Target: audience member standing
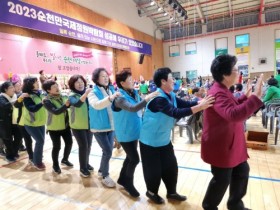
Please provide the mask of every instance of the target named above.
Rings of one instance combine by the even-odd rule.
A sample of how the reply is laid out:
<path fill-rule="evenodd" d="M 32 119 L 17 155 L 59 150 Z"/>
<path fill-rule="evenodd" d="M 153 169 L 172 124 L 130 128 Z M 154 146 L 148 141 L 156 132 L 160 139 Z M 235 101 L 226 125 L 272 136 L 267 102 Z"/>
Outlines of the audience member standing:
<path fill-rule="evenodd" d="M 87 83 L 85 79 L 82 75 L 74 75 L 69 78 L 68 84 L 71 91 L 69 98 L 70 103 L 69 114 L 69 118 L 70 126 L 78 144 L 79 150 L 80 176 L 84 177 L 88 177 L 91 175 L 90 172 L 93 172 L 94 168 L 89 164 L 89 157 L 91 149 L 92 141 L 93 134 L 89 131 L 89 123 L 88 104 L 87 97 L 91 89 L 86 89 Z"/>
<path fill-rule="evenodd" d="M 158 195 L 158 192 L 161 180 L 164 182 L 167 190 L 167 198 L 179 201 L 183 201 L 187 199 L 186 196 L 179 195 L 177 192 L 177 187 L 178 169 L 177 160 L 174 153 L 173 146 L 170 140 L 170 134 L 174 124 L 175 118 L 178 119 L 201 111 L 211 106 L 214 101 L 213 97 L 207 96 L 197 106 L 197 102 L 191 102 L 182 100 L 176 97 L 173 92 L 174 82 L 170 68 L 159 68 L 154 75 L 154 81 L 158 88 L 159 96 L 153 99 L 147 104 L 143 118 L 143 122 L 140 134 L 140 150 L 142 162 L 144 177 L 147 189 L 146 196 L 154 202 L 158 204 L 164 203 L 163 198 Z"/>
<path fill-rule="evenodd" d="M 39 78 L 42 86 L 43 84 L 43 83 L 47 80 L 51 79 L 55 81 L 56 79 L 56 77 L 54 75 L 48 76 L 45 74 L 44 70 L 40 70 L 39 72 L 40 76 Z"/>
<path fill-rule="evenodd" d="M 115 187 L 115 182 L 110 178 L 109 173 L 109 162 L 112 155 L 113 146 L 114 140 L 114 129 L 112 112 L 111 105 L 112 101 L 121 93 L 115 92 L 114 87 L 110 84 L 108 72 L 103 68 L 98 68 L 93 71 L 92 77 L 92 81 L 96 84 L 93 89 L 93 91 L 89 94 L 88 98 L 90 106 L 89 108 L 90 124 L 90 128 L 94 135 L 97 142 L 102 149 L 102 156 L 98 172 L 99 176 L 102 176 L 102 182 L 105 186 L 110 187 Z"/>
<path fill-rule="evenodd" d="M 58 85 L 54 80 L 48 80 L 43 83 L 43 89 L 47 94 L 47 96 L 44 100 L 44 106 L 48 112 L 47 125 L 47 129 L 51 138 L 53 145 L 52 153 L 53 167 L 53 171 L 58 174 L 62 173 L 61 172 L 58 159 L 59 157 L 59 152 L 61 148 L 61 137 L 63 138 L 65 145 L 64 152 L 61 164 L 65 165 L 69 167 L 73 167 L 73 164 L 68 160 L 72 147 L 73 139 L 72 141 L 72 136 L 69 125 L 69 119 L 67 109 L 70 105 L 70 103 L 67 97 L 61 95 Z"/>
<path fill-rule="evenodd" d="M 202 204 L 204 210 L 217 210 L 220 203 L 229 185 L 229 198 L 227 202 L 227 208 L 231 210 L 245 210 L 242 200 L 246 193 L 249 175 L 249 166 L 247 162 L 248 157 L 244 132 L 243 122 L 257 110 L 262 106 L 261 98 L 261 84 L 262 76 L 258 81 L 255 87 L 255 92 L 251 94 L 251 88 L 248 88 L 247 93 L 236 100 L 233 95 L 229 90 L 229 87 L 235 84 L 238 79 L 238 70 L 236 66 L 237 57 L 229 55 L 220 55 L 213 60 L 211 67 L 211 72 L 215 82 L 208 93 L 215 97 L 215 103 L 212 107 L 204 111 L 203 131 L 201 145 L 201 156 L 204 161 L 211 165 L 211 170 L 213 177 L 210 182 Z"/>
<path fill-rule="evenodd" d="M 34 77 L 26 77 L 23 81 L 23 87 L 22 89 L 23 93 L 29 94 L 29 97 L 25 97 L 23 101 L 24 102 L 23 111 L 24 125 L 27 132 L 32 136 L 36 143 L 35 144 L 34 152 L 33 156 L 33 160 L 31 160 L 37 170 L 44 170 L 46 167 L 42 161 L 43 155 L 43 149 L 45 138 L 46 111 L 43 105 L 43 100 L 44 96 L 39 88 L 38 78 Z"/>

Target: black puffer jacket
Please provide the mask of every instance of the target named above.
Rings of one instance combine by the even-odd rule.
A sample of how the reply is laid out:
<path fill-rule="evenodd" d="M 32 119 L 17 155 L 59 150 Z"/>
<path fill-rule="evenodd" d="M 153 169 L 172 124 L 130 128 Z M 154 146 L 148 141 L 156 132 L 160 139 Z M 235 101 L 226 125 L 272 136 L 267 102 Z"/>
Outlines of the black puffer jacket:
<path fill-rule="evenodd" d="M 3 138 L 8 138 L 11 136 L 12 130 L 11 132 L 12 123 L 12 119 L 13 107 L 11 103 L 2 95 L 0 95 L 0 137 Z"/>

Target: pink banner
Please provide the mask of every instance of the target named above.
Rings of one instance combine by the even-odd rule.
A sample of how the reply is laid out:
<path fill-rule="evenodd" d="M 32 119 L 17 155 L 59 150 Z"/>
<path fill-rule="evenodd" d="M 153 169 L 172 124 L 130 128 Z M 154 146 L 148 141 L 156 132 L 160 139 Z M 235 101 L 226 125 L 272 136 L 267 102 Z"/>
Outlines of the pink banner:
<path fill-rule="evenodd" d="M 95 68 L 103 67 L 111 73 L 112 71 L 112 52 L 103 51 L 94 49 L 65 44 L 49 41 L 36 39 L 15 35 L 0 33 L 0 80 L 5 80 L 11 74 L 27 75 L 38 74 L 41 69 L 47 74 L 55 74 L 64 77 L 68 77 L 73 74 L 90 75 Z"/>

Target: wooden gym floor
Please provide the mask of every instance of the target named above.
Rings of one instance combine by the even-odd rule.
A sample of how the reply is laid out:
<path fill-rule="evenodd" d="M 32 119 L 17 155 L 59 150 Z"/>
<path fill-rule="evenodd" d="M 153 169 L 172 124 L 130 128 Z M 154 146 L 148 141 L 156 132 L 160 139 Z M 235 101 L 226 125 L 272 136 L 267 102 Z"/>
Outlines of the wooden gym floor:
<path fill-rule="evenodd" d="M 12 209 L 23 210 L 31 209 L 70 210 L 86 209 L 109 210 L 150 210 L 154 209 L 171 210 L 198 210 L 202 209 L 201 205 L 206 189 L 211 178 L 210 167 L 201 160 L 200 155 L 200 145 L 199 141 L 195 141 L 193 145 L 189 144 L 185 132 L 183 137 L 179 137 L 178 130 L 175 130 L 175 138 L 174 147 L 178 162 L 179 167 L 179 171 L 177 191 L 182 194 L 187 195 L 188 199 L 186 202 L 170 202 L 166 201 L 164 205 L 157 205 L 150 202 L 145 195 L 146 189 L 143 177 L 141 162 L 138 166 L 135 173 L 135 186 L 142 195 L 137 199 L 133 199 L 119 186 L 113 189 L 104 188 L 97 176 L 97 172 L 101 157 L 101 151 L 96 141 L 93 141 L 90 162 L 94 167 L 95 171 L 90 178 L 81 178 L 79 174 L 78 153 L 78 149 L 75 140 L 69 160 L 74 163 L 74 168 L 70 168 L 62 167 L 62 174 L 56 175 L 52 173 L 51 149 L 52 147 L 51 140 L 47 137 L 44 148 L 44 162 L 47 167 L 46 171 L 37 171 L 27 164 L 28 161 L 26 153 L 21 153 L 20 158 L 16 163 L 8 164 L 2 159 L 0 159 L 0 210 Z M 248 190 L 244 200 L 246 207 L 256 210 L 280 210 L 280 147 L 272 145 L 274 142 L 274 135 L 269 135 L 269 149 L 266 151 L 261 151 L 248 149 L 250 157 L 249 162 L 251 169 Z M 117 180 L 125 155 L 122 149 L 114 149 L 112 158 L 110 164 L 110 174 L 113 179 Z M 261 125 L 260 116 L 249 118 L 247 124 L 248 130 L 265 131 Z M 228 197 L 227 192 L 218 209 L 226 210 L 226 201 Z M 163 182 L 158 193 L 165 198 L 166 192 Z"/>

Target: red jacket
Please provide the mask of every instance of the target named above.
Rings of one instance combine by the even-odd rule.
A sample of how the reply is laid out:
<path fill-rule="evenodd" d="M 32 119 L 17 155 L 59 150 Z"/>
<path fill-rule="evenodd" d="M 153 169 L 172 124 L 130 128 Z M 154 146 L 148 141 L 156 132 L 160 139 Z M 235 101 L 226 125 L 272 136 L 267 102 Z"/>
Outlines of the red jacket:
<path fill-rule="evenodd" d="M 226 168 L 232 168 L 247 160 L 248 157 L 244 132 L 243 122 L 255 112 L 258 108 L 262 106 L 262 101 L 252 94 L 248 99 L 244 94 L 238 99 L 234 98 L 233 94 L 222 84 L 215 82 L 208 92 L 209 95 L 213 95 L 215 98 L 214 106 L 205 110 L 204 113 L 203 131 L 201 145 L 201 157 L 205 162 L 217 167 Z"/>

